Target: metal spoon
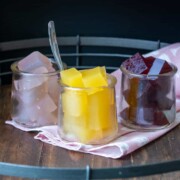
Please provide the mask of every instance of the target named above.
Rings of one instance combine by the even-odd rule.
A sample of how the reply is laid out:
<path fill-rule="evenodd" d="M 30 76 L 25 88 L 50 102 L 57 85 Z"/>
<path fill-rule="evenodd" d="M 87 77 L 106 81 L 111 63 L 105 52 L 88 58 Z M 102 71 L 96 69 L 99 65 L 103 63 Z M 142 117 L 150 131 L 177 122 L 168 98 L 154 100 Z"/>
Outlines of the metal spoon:
<path fill-rule="evenodd" d="M 63 64 L 62 61 L 60 54 L 60 52 L 58 46 L 56 35 L 54 23 L 53 21 L 49 21 L 48 26 L 49 41 L 53 55 L 55 59 L 55 62 L 56 60 L 58 66 L 60 70 L 64 70 Z"/>

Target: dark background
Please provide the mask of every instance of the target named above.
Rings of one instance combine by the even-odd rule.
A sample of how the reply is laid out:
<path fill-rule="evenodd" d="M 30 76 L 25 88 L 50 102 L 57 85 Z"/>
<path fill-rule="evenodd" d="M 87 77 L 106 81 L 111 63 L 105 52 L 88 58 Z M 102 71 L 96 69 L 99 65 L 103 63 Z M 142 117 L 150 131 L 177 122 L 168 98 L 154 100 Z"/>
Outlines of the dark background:
<path fill-rule="evenodd" d="M 47 26 L 49 21 L 54 20 L 55 24 L 57 36 L 77 36 L 75 35 L 86 36 L 114 37 L 129 38 L 142 39 L 172 43 L 180 41 L 180 2 L 172 0 L 165 1 L 151 0 L 147 1 L 143 0 L 68 0 L 6 0 L 0 0 L 0 42 L 34 38 L 48 37 L 48 30 Z M 12 62 L 2 63 L 3 58 L 4 59 L 19 57 L 21 59 L 31 53 L 32 51 L 37 50 L 44 54 L 48 54 L 51 53 L 50 46 L 45 49 L 28 49 L 20 51 L 0 52 L 0 72 L 11 72 L 10 66 Z M 80 60 L 80 66 L 86 65 L 91 66 L 104 65 L 108 66 L 119 67 L 124 58 L 119 58 L 81 57 Z M 121 49 L 107 48 L 98 47 L 94 48 L 88 47 L 84 47 L 79 51 L 84 52 L 90 52 L 121 53 Z M 63 57 L 63 61 L 69 66 L 75 66 L 75 57 Z M 75 51 L 75 47 L 60 47 L 61 54 Z M 0 79 L 2 84 L 8 84 L 11 80 L 11 76 L 7 75 Z M 131 55 L 138 51 L 134 49 Z"/>
<path fill-rule="evenodd" d="M 166 2 L 150 0 L 152 1 L 134 0 L 93 0 L 89 1 L 83 0 L 61 0 L 57 1 L 51 0 L 33 0 L 29 1 L 21 0 L 1 0 L 0 15 L 0 42 L 26 38 L 46 37 L 48 36 L 47 29 L 48 20 L 54 20 L 56 26 L 57 36 L 73 36 L 78 34 L 82 36 L 103 36 L 114 37 L 135 38 L 153 40 L 159 40 L 170 43 L 180 41 L 180 3 L 173 1 Z"/>

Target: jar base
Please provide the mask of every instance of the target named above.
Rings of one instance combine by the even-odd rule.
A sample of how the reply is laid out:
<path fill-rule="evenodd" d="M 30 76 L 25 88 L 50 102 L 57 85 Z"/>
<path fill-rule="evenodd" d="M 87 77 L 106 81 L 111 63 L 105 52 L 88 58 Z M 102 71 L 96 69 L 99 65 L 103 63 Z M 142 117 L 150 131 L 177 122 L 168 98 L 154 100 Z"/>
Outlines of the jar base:
<path fill-rule="evenodd" d="M 71 134 L 64 134 L 59 128 L 58 132 L 61 138 L 66 141 L 71 142 L 76 142 L 88 145 L 101 145 L 109 143 L 115 139 L 117 137 L 118 133 L 118 129 L 114 131 L 114 133 L 113 134 L 103 138 L 96 140 L 92 139 L 94 140 L 85 141 L 77 140 L 79 139 L 75 136 Z"/>
<path fill-rule="evenodd" d="M 15 123 L 25 128 L 37 128 L 42 126 L 36 122 L 28 123 L 29 124 L 25 123 L 19 121 L 13 120 Z"/>
<path fill-rule="evenodd" d="M 160 126 L 156 125 L 142 125 L 134 123 L 130 122 L 132 121 L 125 120 L 121 120 L 121 124 L 126 127 L 134 130 L 143 131 L 155 131 L 159 130 L 164 129 L 171 126 L 173 123 L 173 122 L 163 125 Z"/>

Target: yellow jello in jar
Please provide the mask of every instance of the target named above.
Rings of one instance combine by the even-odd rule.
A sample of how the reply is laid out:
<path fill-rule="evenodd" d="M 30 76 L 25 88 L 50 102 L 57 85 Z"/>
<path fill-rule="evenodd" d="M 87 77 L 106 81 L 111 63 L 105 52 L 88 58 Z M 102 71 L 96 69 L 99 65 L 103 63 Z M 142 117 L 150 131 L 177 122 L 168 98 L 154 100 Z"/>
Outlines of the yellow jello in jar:
<path fill-rule="evenodd" d="M 115 77 L 106 73 L 105 67 L 97 67 L 92 69 L 82 70 L 79 71 L 74 68 L 68 69 L 61 72 L 61 90 L 60 101 L 59 122 L 60 120 L 59 128 L 61 137 L 67 140 L 71 141 L 75 141 L 87 144 L 100 144 L 108 142 L 114 138 L 118 130 L 118 124 L 116 114 L 115 89 L 114 87 L 116 83 Z"/>

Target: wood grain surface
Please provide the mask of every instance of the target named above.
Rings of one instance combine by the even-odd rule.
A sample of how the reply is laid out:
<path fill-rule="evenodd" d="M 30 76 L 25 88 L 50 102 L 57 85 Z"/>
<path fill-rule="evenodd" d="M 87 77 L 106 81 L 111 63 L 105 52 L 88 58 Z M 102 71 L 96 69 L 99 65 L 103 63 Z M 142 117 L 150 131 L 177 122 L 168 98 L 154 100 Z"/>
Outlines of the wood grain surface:
<path fill-rule="evenodd" d="M 100 168 L 117 167 L 121 167 L 129 165 L 142 165 L 152 163 L 157 163 L 171 160 L 175 160 L 180 159 L 180 125 L 175 128 L 161 137 L 145 146 L 126 156 L 122 158 L 116 160 L 108 158 L 77 152 L 68 150 L 47 144 L 33 138 L 35 133 L 24 132 L 13 127 L 9 125 L 5 124 L 5 121 L 11 118 L 10 116 L 11 102 L 11 85 L 0 86 L 0 161 L 3 162 L 15 163 L 19 164 L 39 166 L 56 167 L 84 167 L 88 165 L 92 168 Z M 157 180 L 176 180 L 180 179 L 180 172 L 175 172 L 171 173 L 168 173 L 157 175 L 139 178 L 133 178 L 133 180 Z M 6 180 L 17 179 L 21 179 L 23 178 L 5 177 L 0 175 L 0 179 Z"/>

